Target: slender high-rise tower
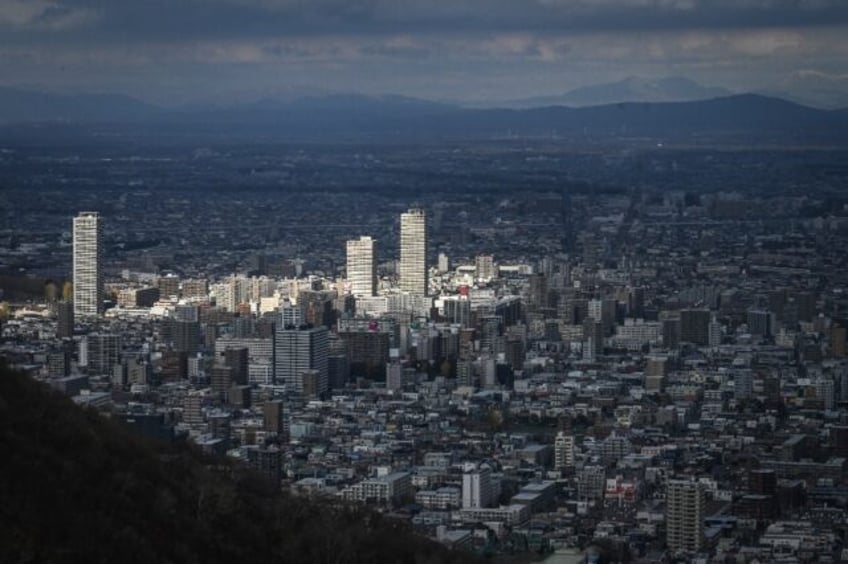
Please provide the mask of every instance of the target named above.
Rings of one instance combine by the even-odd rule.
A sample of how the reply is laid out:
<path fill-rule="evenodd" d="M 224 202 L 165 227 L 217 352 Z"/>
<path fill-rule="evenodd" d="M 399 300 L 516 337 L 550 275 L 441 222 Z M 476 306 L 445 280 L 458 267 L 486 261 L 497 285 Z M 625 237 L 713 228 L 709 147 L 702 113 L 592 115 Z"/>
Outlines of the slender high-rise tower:
<path fill-rule="evenodd" d="M 350 284 L 350 291 L 355 297 L 366 296 L 375 296 L 376 276 L 374 253 L 374 240 L 366 235 L 356 239 L 347 241 L 347 277 Z"/>
<path fill-rule="evenodd" d="M 80 212 L 78 216 L 73 219 L 73 290 L 74 312 L 76 316 L 95 316 L 102 312 L 103 293 L 102 272 L 102 226 L 97 212 Z"/>
<path fill-rule="evenodd" d="M 428 288 L 428 275 L 426 262 L 427 250 L 426 216 L 422 209 L 411 209 L 401 215 L 400 236 L 400 277 L 399 281 L 400 289 L 413 295 L 426 296 Z"/>

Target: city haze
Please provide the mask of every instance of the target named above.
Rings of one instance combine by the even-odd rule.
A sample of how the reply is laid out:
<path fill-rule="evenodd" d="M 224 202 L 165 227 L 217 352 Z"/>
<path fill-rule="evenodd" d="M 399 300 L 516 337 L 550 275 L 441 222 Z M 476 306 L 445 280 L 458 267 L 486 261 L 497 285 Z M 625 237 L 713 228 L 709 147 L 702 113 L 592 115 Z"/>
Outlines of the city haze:
<path fill-rule="evenodd" d="M 222 104 L 335 93 L 396 94 L 467 104 L 497 104 L 525 98 L 558 96 L 575 89 L 633 78 L 644 80 L 683 77 L 734 93 L 765 92 L 823 107 L 845 106 L 848 78 L 847 5 L 836 0 L 809 2 L 766 0 L 751 2 L 688 0 L 607 0 L 600 2 L 577 0 L 410 2 L 320 0 L 316 2 L 237 0 L 154 2 L 33 1 L 5 0 L 0 3 L 0 74 L 3 85 L 61 92 L 99 92 L 131 94 L 149 102 L 169 105 Z"/>

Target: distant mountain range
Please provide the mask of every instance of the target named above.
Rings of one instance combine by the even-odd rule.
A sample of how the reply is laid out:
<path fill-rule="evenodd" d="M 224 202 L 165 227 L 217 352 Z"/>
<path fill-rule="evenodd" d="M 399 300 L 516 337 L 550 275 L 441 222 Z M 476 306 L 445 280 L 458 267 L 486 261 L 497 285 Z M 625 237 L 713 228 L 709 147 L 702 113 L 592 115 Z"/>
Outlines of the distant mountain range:
<path fill-rule="evenodd" d="M 147 119 L 163 112 L 161 108 L 140 101 L 129 96 L 117 94 L 85 94 L 63 95 L 27 90 L 0 87 L 0 123 L 15 123 L 61 121 L 88 122 L 131 121 L 139 119 Z"/>
<path fill-rule="evenodd" d="M 702 100 L 732 95 L 731 91 L 717 87 L 707 87 L 685 77 L 667 77 L 656 79 L 631 77 L 618 81 L 581 87 L 561 95 L 525 98 L 492 105 L 516 108 L 531 108 L 543 106 L 560 106 L 581 107 L 630 102 L 676 102 Z"/>
<path fill-rule="evenodd" d="M 149 133 L 162 132 L 173 135 L 207 134 L 288 139 L 294 140 L 386 138 L 407 140 L 524 137 L 662 137 L 689 138 L 693 136 L 722 134 L 771 139 L 777 142 L 848 142 L 848 110 L 820 110 L 777 98 L 751 94 L 720 96 L 705 100 L 668 102 L 628 102 L 576 107 L 555 104 L 529 108 L 469 108 L 398 96 L 333 95 L 308 97 L 289 101 L 266 100 L 224 108 L 198 109 L 165 109 L 121 95 L 81 95 L 67 96 L 0 88 L 0 124 L 50 123 L 83 128 L 114 126 L 133 127 Z M 666 94 L 676 88 L 679 95 L 705 93 L 685 81 L 664 82 Z M 638 83 L 623 81 L 617 88 L 621 94 Z M 17 130 L 21 127 L 7 127 L 0 131 L 0 138 Z M 591 96 L 591 89 L 584 89 L 580 96 Z M 570 93 L 568 97 L 577 100 L 578 94 Z M 643 85 L 646 93 L 655 87 Z"/>

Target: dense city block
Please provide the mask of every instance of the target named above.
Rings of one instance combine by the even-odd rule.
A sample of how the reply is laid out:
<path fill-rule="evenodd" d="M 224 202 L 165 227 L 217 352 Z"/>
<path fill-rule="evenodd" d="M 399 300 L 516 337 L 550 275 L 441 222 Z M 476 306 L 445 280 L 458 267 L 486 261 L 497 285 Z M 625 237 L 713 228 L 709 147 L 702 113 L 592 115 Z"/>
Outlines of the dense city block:
<path fill-rule="evenodd" d="M 178 145 L 8 146 L 0 151 L 0 354 L 8 364 L 144 436 L 169 443 L 189 442 L 204 452 L 240 462 L 292 495 L 366 506 L 452 549 L 486 556 L 645 562 L 835 562 L 848 558 L 848 167 L 844 148 L 723 146 L 708 141 L 668 145 L 649 139 L 585 144 L 536 139 L 424 145 Z"/>

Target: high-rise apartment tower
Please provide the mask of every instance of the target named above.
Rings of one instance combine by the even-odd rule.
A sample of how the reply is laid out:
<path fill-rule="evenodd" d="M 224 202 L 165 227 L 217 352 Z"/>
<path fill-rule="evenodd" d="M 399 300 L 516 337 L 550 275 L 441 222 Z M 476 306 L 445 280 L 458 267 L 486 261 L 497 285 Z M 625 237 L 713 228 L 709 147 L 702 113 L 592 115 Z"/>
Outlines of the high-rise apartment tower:
<path fill-rule="evenodd" d="M 422 209 L 411 209 L 401 214 L 400 235 L 400 289 L 413 295 L 426 296 L 428 287 L 427 256 L 426 214 Z"/>
<path fill-rule="evenodd" d="M 671 551 L 693 553 L 699 551 L 703 545 L 704 535 L 705 501 L 705 490 L 703 485 L 697 482 L 685 480 L 670 480 L 667 485 L 666 492 L 666 509 L 667 544 Z"/>
<path fill-rule="evenodd" d="M 102 250 L 102 225 L 97 212 L 81 212 L 78 216 L 73 219 L 73 290 L 74 312 L 76 316 L 96 316 L 102 312 L 103 295 Z"/>
<path fill-rule="evenodd" d="M 350 284 L 350 293 L 357 297 L 364 296 L 375 296 L 376 274 L 374 255 L 374 240 L 366 235 L 356 239 L 347 241 L 347 277 Z"/>

